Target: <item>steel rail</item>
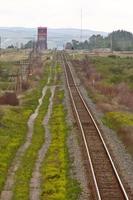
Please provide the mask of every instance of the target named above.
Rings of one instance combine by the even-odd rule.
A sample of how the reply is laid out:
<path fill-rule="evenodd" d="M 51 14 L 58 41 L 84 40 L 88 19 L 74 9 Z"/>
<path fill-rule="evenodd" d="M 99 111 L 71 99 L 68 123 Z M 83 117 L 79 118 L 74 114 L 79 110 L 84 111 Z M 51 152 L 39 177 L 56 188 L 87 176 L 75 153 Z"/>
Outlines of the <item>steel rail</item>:
<path fill-rule="evenodd" d="M 124 192 L 123 193 L 125 200 L 129 200 L 129 198 L 121 180 L 121 179 L 118 173 L 113 160 L 105 142 L 101 133 L 96 122 L 93 117 L 80 91 L 75 82 L 72 71 L 70 65 L 67 60 L 66 56 L 64 55 L 65 60 L 69 68 L 74 84 L 75 87 L 79 95 L 79 96 L 83 103 L 87 111 L 90 116 L 97 131 L 101 140 L 107 155 L 109 159 L 115 175 L 117 179 L 122 192 Z M 80 117 L 77 110 L 71 90 L 71 88 L 69 82 L 66 67 L 66 65 L 63 58 L 65 72 L 67 83 L 70 94 L 74 108 L 75 112 L 76 112 L 77 118 L 79 123 L 83 138 L 85 145 L 86 150 L 90 165 L 92 174 L 94 181 L 98 198 L 100 200 L 102 199 L 100 193 L 98 186 L 97 179 L 95 174 L 94 169 L 92 162 L 92 161 L 89 150 L 86 139 L 82 124 L 80 120 Z"/>
<path fill-rule="evenodd" d="M 89 161 L 90 165 L 93 178 L 97 194 L 98 198 L 98 200 L 102 200 L 101 197 L 98 186 L 94 170 L 93 165 L 91 160 L 90 151 L 89 151 L 85 135 L 82 125 L 81 120 L 80 122 L 80 117 L 77 110 L 73 97 L 72 93 L 70 88 L 71 88 L 69 84 L 68 78 L 65 66 L 65 61 L 64 64 L 65 74 L 66 76 L 67 84 L 71 98 L 74 108 L 74 109 L 76 113 L 79 124 L 82 134 L 83 139 L 85 144 L 85 149 L 86 147 L 87 154 Z"/>

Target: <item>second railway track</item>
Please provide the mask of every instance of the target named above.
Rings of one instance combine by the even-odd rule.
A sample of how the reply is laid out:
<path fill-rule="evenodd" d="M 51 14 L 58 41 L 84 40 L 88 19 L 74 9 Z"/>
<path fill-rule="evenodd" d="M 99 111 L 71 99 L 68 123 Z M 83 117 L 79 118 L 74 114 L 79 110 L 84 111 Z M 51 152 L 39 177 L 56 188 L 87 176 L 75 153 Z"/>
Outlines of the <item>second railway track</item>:
<path fill-rule="evenodd" d="M 99 129 L 95 121 L 84 100 L 78 88 L 75 83 L 70 66 L 65 55 L 63 53 L 62 57 L 64 64 L 67 83 L 74 109 L 77 119 L 79 125 L 82 133 L 82 136 L 85 147 L 87 157 L 92 177 L 92 190 L 95 194 L 93 195 L 94 199 L 103 200 L 128 200 L 130 199 L 123 185 L 123 184 L 112 159 L 105 142 Z"/>

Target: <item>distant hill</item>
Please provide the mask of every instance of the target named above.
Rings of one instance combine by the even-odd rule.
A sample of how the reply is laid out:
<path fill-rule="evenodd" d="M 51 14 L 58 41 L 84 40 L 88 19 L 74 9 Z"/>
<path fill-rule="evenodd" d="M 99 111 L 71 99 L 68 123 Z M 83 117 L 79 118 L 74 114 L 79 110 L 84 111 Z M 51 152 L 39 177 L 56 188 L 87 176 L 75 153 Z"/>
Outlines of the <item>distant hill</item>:
<path fill-rule="evenodd" d="M 5 27 L 1 27 L 0 30 L 0 35 L 2 38 L 2 48 L 4 48 L 12 44 L 15 45 L 20 46 L 22 42 L 23 44 L 27 43 L 27 41 L 36 39 L 37 35 L 37 29 L 33 28 L 29 28 L 13 27 L 9 28 Z M 62 49 L 64 44 L 72 40 L 72 39 L 79 40 L 80 40 L 81 30 L 79 29 L 48 29 L 48 48 L 57 48 Z M 108 36 L 106 32 L 95 31 L 89 30 L 83 30 L 82 33 L 83 36 L 82 39 L 85 40 L 87 39 L 94 34 L 96 34 L 94 35 L 100 34 L 104 36 Z"/>

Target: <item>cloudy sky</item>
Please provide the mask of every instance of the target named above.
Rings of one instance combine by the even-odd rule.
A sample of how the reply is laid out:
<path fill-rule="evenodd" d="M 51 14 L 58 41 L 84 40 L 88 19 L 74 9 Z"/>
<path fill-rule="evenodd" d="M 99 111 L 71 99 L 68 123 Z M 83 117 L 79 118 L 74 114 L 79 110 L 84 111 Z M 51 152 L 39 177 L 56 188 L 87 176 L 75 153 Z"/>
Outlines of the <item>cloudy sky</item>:
<path fill-rule="evenodd" d="M 50 28 L 81 28 L 81 7 L 83 12 L 83 28 L 102 31 L 107 31 L 109 32 L 113 30 L 120 29 L 124 29 L 133 32 L 133 0 L 1 0 L 0 9 L 0 27 L 11 26 L 32 27 L 43 26 L 47 26 Z"/>

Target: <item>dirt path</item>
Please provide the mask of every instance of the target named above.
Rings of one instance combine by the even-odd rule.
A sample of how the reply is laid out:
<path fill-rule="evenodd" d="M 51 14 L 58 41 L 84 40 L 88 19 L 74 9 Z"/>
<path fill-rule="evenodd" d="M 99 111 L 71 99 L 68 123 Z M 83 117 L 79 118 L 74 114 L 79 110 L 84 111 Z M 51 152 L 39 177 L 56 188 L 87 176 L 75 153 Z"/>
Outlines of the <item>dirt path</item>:
<path fill-rule="evenodd" d="M 51 142 L 51 136 L 49 131 L 48 124 L 52 111 L 53 103 L 53 99 L 55 92 L 55 86 L 51 86 L 50 88 L 51 90 L 52 96 L 51 94 L 50 102 L 47 113 L 44 119 L 43 123 L 45 131 L 45 141 L 43 145 L 38 154 L 38 156 L 35 166 L 32 176 L 30 184 L 30 200 L 39 200 L 40 198 L 41 189 L 40 187 L 41 179 L 41 175 L 40 170 L 41 166 L 46 154 Z"/>
<path fill-rule="evenodd" d="M 12 199 L 13 191 L 14 181 L 15 174 L 19 167 L 21 163 L 21 159 L 28 148 L 30 146 L 33 134 L 34 123 L 36 118 L 37 118 L 39 111 L 40 107 L 45 96 L 47 90 L 47 86 L 45 86 L 42 91 L 42 95 L 40 99 L 39 98 L 39 103 L 35 111 L 30 117 L 27 124 L 28 124 L 28 131 L 25 143 L 19 148 L 13 161 L 8 171 L 8 174 L 7 179 L 5 183 L 5 185 L 0 197 L 0 200 L 10 200 Z M 48 85 L 50 81 L 50 76 L 47 83 Z"/>

